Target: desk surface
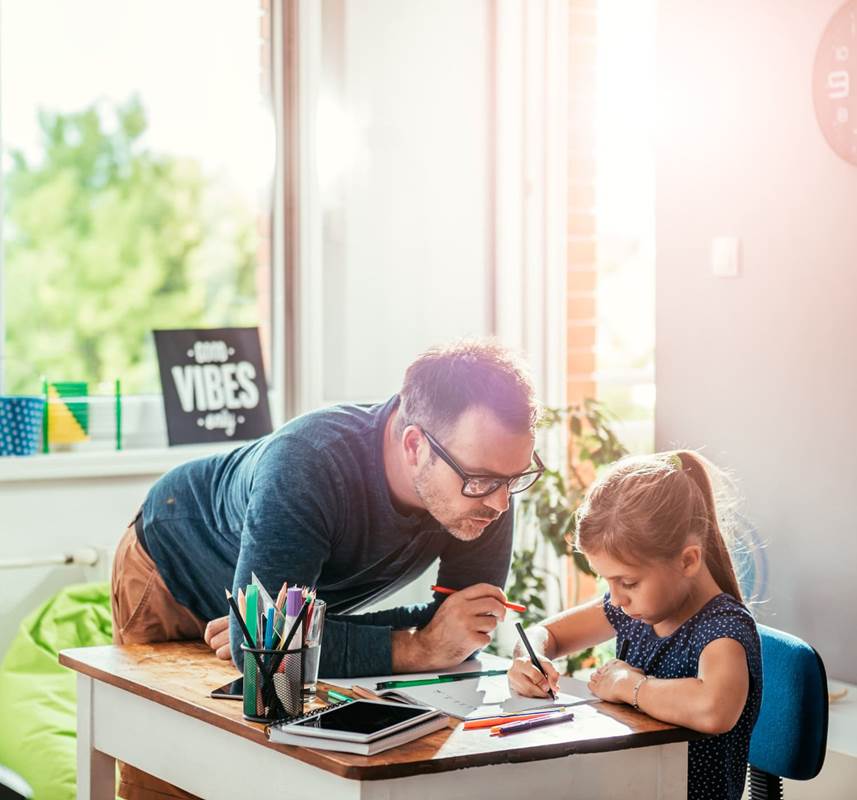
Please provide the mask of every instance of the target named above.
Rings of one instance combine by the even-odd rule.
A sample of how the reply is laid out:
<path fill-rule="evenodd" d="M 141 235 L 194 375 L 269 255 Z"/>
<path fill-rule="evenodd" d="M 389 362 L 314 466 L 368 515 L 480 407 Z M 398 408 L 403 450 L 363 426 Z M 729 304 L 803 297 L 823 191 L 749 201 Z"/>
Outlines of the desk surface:
<path fill-rule="evenodd" d="M 108 646 L 72 649 L 61 652 L 59 662 L 80 673 L 178 711 L 345 778 L 360 780 L 379 780 L 493 764 L 512 763 L 686 741 L 699 738 L 699 734 L 655 720 L 626 706 L 603 703 L 581 708 L 574 723 L 547 727 L 508 737 L 490 737 L 488 730 L 464 731 L 459 721 L 451 720 L 450 727 L 373 757 L 268 743 L 263 725 L 244 721 L 241 703 L 233 700 L 214 700 L 209 697 L 210 690 L 237 677 L 232 663 L 218 660 L 202 642 L 174 642 L 148 645 Z"/>

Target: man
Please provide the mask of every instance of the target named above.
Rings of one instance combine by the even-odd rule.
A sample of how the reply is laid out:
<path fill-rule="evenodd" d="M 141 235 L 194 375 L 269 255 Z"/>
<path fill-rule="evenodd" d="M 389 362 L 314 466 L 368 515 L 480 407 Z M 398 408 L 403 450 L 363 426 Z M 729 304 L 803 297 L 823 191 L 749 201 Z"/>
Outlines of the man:
<path fill-rule="evenodd" d="M 487 644 L 505 612 L 503 590 L 511 558 L 513 523 L 509 496 L 536 482 L 543 468 L 533 450 L 537 408 L 530 379 L 507 351 L 491 343 L 468 342 L 428 351 L 408 367 L 400 394 L 375 406 L 342 405 L 315 411 L 292 420 L 276 432 L 226 454 L 196 460 L 170 471 L 155 484 L 117 550 L 113 579 L 114 641 L 123 643 L 204 637 L 218 655 L 241 664 L 238 623 L 226 616 L 225 586 L 235 594 L 256 575 L 274 597 L 283 583 L 313 586 L 328 605 L 319 671 L 325 677 L 433 670 L 456 665 Z M 461 590 L 447 597 L 436 594 L 430 603 L 355 615 L 415 579 L 439 557 L 438 585 Z"/>

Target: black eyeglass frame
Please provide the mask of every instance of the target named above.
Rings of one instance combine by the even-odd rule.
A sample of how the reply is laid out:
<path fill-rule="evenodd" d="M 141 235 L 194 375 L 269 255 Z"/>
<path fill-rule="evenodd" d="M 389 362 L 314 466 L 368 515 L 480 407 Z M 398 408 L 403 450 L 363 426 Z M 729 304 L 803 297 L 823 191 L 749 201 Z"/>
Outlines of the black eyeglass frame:
<path fill-rule="evenodd" d="M 509 494 L 516 494 L 525 491 L 533 486 L 542 476 L 546 468 L 535 450 L 533 452 L 533 459 L 536 465 L 537 469 L 506 477 L 500 477 L 493 475 L 469 473 L 462 469 L 451 456 L 429 432 L 420 427 L 431 448 L 445 463 L 453 469 L 462 480 L 461 495 L 472 498 L 485 497 L 497 491 L 505 482 Z M 496 484 L 488 491 L 477 493 L 469 493 L 465 492 L 468 482 L 475 479 L 492 481 Z M 512 490 L 512 482 L 531 475 L 536 475 L 532 482 L 521 488 Z"/>

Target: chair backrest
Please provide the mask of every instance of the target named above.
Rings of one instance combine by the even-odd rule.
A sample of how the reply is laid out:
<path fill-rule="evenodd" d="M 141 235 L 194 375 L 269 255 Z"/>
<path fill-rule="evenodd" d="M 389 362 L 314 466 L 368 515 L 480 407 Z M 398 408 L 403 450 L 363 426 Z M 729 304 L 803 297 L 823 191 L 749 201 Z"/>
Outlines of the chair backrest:
<path fill-rule="evenodd" d="M 825 758 L 828 724 L 828 702 L 826 672 L 820 656 L 810 645 L 797 637 L 763 625 L 759 625 L 763 676 L 763 690 L 760 712 L 751 737 L 749 756 L 750 765 L 769 774 L 791 779 L 806 780 L 813 778 L 820 772 Z"/>

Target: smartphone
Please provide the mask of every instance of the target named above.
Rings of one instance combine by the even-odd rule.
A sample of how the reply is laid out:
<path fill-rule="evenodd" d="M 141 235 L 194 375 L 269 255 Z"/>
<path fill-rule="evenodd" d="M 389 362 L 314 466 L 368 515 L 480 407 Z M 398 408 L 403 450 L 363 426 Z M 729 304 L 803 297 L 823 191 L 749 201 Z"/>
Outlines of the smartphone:
<path fill-rule="evenodd" d="M 211 691 L 210 697 L 216 699 L 228 699 L 241 700 L 243 697 L 243 676 Z"/>

